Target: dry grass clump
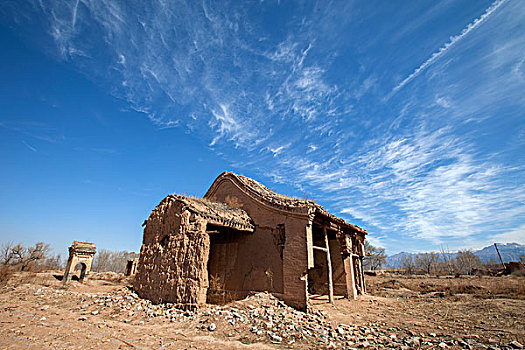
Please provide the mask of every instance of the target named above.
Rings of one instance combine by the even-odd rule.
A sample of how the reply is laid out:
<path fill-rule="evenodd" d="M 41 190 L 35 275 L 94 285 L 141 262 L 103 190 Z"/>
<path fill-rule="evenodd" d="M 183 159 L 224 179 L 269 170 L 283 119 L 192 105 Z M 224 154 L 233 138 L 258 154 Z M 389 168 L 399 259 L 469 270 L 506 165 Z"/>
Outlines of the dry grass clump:
<path fill-rule="evenodd" d="M 31 284 L 45 286 L 58 285 L 59 281 L 55 278 L 53 278 L 53 273 L 46 273 L 31 271 L 16 271 L 11 268 L 11 273 L 10 277 L 8 281 L 6 281 L 6 285 L 14 286 L 15 285 Z"/>
<path fill-rule="evenodd" d="M 103 272 L 91 272 L 89 278 L 89 279 L 94 280 L 99 280 L 113 282 L 120 282 L 127 278 L 123 273 L 118 273 L 111 271 L 107 271 Z"/>
<path fill-rule="evenodd" d="M 519 277 L 525 277 L 525 269 L 521 269 L 521 270 L 516 271 L 512 273 L 512 276 Z"/>
<path fill-rule="evenodd" d="M 8 267 L 10 266 L 1 266 L 0 269 L 0 287 L 5 286 L 11 278 L 13 274 L 13 271 Z"/>
<path fill-rule="evenodd" d="M 423 296 L 433 293 L 440 293 L 445 296 L 452 296 L 458 294 L 469 294 L 479 298 L 498 298 L 525 299 L 525 277 L 515 276 L 490 277 L 486 276 L 480 277 L 464 277 L 456 278 L 450 277 L 444 278 L 419 276 L 416 278 L 405 277 L 387 278 L 379 276 L 367 278 L 368 290 L 370 294 L 376 295 L 385 296 L 395 291 L 398 295 L 400 290 L 406 290 L 411 291 L 405 296 L 410 297 L 419 295 Z"/>

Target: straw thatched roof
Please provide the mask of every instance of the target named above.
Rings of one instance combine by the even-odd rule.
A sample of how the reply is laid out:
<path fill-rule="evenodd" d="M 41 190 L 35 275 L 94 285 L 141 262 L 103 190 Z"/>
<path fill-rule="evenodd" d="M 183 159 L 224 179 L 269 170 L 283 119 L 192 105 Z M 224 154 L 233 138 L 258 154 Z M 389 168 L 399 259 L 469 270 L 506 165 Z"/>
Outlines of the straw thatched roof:
<path fill-rule="evenodd" d="M 184 204 L 187 210 L 195 214 L 207 219 L 208 223 L 219 226 L 228 227 L 243 231 L 254 232 L 254 226 L 250 217 L 245 211 L 239 208 L 236 208 L 224 203 L 213 202 L 202 198 L 190 197 L 172 194 L 165 198 L 165 200 L 174 200 Z"/>

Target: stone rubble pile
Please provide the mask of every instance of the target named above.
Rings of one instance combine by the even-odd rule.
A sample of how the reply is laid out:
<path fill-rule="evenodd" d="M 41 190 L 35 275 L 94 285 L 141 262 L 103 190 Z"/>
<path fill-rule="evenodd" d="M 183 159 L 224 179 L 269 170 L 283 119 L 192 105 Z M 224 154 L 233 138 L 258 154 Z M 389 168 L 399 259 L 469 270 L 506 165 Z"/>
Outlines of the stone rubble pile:
<path fill-rule="evenodd" d="M 187 326 L 194 327 L 199 331 L 227 337 L 236 336 L 246 343 L 266 342 L 291 347 L 302 344 L 316 348 L 351 349 L 376 348 L 409 349 L 417 348 L 422 349 L 520 349 L 524 346 L 516 341 L 506 345 L 499 344 L 495 341 L 491 344 L 482 344 L 473 337 L 467 339 L 432 333 L 424 334 L 398 328 L 389 328 L 379 322 L 363 326 L 332 323 L 326 314 L 320 311 L 305 313 L 289 307 L 269 293 L 258 293 L 243 300 L 224 305 L 210 305 L 192 310 L 182 310 L 169 303 L 154 305 L 149 300 L 141 299 L 126 287 L 112 293 L 99 293 L 95 294 L 72 292 L 46 287 L 36 290 L 35 295 L 59 298 L 67 294 L 75 296 L 79 299 L 79 320 L 85 320 L 94 315 L 112 318 L 126 323 L 141 324 L 155 320 L 162 322 L 182 322 Z"/>

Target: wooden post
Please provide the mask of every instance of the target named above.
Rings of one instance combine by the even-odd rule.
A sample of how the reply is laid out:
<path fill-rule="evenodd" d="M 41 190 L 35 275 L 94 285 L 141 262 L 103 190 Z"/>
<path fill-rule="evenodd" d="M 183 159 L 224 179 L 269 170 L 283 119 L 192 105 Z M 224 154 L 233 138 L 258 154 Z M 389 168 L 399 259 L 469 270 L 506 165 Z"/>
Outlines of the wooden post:
<path fill-rule="evenodd" d="M 332 269 L 330 251 L 328 237 L 327 233 L 326 226 L 323 226 L 323 230 L 325 242 L 326 250 L 328 278 L 329 299 L 329 303 L 333 303 L 334 297 L 333 286 L 332 273 Z"/>
<path fill-rule="evenodd" d="M 497 247 L 497 245 L 498 244 L 494 243 L 495 248 L 497 252 L 498 256 L 502 266 L 503 266 L 503 269 L 507 269 L 506 268 L 505 264 L 504 264 L 499 251 Z"/>
<path fill-rule="evenodd" d="M 365 294 L 366 294 L 366 287 L 364 277 L 363 261 L 363 257 L 359 257 L 359 258 L 360 276 L 362 289 L 362 293 Z"/>

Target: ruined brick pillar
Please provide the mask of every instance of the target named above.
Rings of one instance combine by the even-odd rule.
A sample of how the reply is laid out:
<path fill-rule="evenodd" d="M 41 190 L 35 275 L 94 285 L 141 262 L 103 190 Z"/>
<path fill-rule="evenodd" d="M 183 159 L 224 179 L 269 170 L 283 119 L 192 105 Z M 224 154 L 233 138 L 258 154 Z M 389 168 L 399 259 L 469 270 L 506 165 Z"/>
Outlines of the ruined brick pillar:
<path fill-rule="evenodd" d="M 96 245 L 92 243 L 84 242 L 74 241 L 71 247 L 69 247 L 69 256 L 64 275 L 62 281 L 65 284 L 70 280 L 78 264 L 80 264 L 80 270 L 79 281 L 83 282 L 87 280 L 92 264 L 93 258 L 96 253 Z"/>

